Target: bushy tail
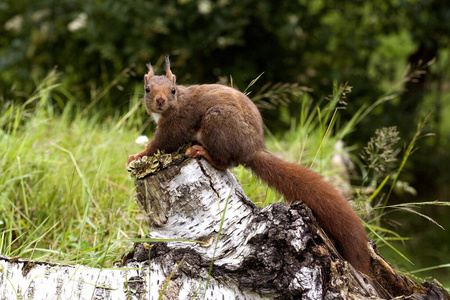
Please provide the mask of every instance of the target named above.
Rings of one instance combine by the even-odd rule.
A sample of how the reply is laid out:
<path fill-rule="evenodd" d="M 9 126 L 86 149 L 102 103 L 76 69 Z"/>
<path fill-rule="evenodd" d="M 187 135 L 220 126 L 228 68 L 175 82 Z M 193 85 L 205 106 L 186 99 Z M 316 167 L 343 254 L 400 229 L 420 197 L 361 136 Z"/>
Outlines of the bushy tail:
<path fill-rule="evenodd" d="M 246 164 L 253 172 L 270 186 L 283 194 L 288 204 L 299 199 L 308 205 L 314 213 L 321 226 L 335 241 L 336 247 L 343 257 L 349 262 L 358 270 L 369 275 L 370 256 L 367 243 L 368 239 L 361 221 L 349 204 L 332 185 L 324 181 L 320 175 L 304 167 L 286 162 L 265 151 L 259 151 Z"/>

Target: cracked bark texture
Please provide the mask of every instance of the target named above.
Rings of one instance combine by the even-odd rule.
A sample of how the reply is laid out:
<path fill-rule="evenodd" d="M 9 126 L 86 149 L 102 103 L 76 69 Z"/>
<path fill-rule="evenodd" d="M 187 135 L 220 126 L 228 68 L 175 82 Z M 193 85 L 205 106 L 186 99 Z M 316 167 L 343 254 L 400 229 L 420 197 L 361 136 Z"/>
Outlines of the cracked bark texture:
<path fill-rule="evenodd" d="M 216 299 L 393 299 L 450 299 L 448 294 L 437 281 L 419 284 L 404 276 L 399 275 L 377 252 L 375 246 L 371 245 L 373 278 L 360 274 L 340 257 L 307 206 L 298 201 L 289 207 L 283 203 L 273 204 L 261 209 L 256 207 L 246 196 L 234 176 L 228 171 L 219 171 L 211 167 L 206 161 L 191 159 L 136 180 L 136 198 L 146 217 L 151 230 L 148 236 L 154 242 L 144 242 L 135 244 L 134 250 L 123 257 L 123 266 L 119 268 L 100 269 L 77 265 L 73 266 L 14 259 L 0 256 L 0 299 Z"/>
<path fill-rule="evenodd" d="M 216 170 L 204 160 L 187 160 L 181 164 L 135 181 L 137 192 L 136 197 L 146 215 L 151 230 L 148 237 L 154 239 L 180 239 L 175 241 L 151 243 L 150 251 L 137 246 L 134 254 L 130 257 L 132 262 L 150 258 L 150 262 L 167 263 L 174 265 L 182 261 L 175 274 L 182 274 L 200 280 L 214 279 L 230 289 L 226 299 L 235 299 L 237 291 L 242 299 L 366 299 L 402 297 L 406 299 L 450 299 L 444 288 L 437 282 L 418 284 L 409 278 L 400 275 L 378 254 L 375 245 L 371 245 L 373 278 L 369 278 L 355 270 L 339 256 L 332 243 L 321 229 L 309 208 L 299 201 L 289 207 L 282 203 L 273 204 L 261 209 L 256 207 L 246 196 L 232 172 Z M 222 295 L 216 295 L 207 290 L 208 299 L 222 299 Z M 176 285 L 186 287 L 186 283 L 179 279 L 172 278 Z M 191 292 L 196 287 L 190 287 Z"/>

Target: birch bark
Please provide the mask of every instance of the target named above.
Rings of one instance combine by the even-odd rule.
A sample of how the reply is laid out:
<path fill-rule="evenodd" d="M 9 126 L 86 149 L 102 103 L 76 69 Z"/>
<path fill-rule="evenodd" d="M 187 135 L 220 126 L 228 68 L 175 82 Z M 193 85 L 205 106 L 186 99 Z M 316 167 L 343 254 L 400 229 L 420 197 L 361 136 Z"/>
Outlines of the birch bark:
<path fill-rule="evenodd" d="M 146 216 L 150 229 L 146 242 L 137 243 L 133 252 L 126 254 L 123 267 L 99 269 L 78 265 L 73 266 L 11 259 L 0 256 L 0 299 L 380 299 L 450 299 L 449 293 L 436 281 L 419 284 L 404 276 L 399 275 L 377 252 L 371 244 L 373 279 L 361 274 L 340 257 L 307 206 L 298 201 L 289 207 L 282 203 L 273 204 L 261 209 L 256 207 L 246 196 L 232 172 L 215 170 L 206 161 L 190 159 L 164 169 L 155 174 L 136 179 L 136 198 Z"/>

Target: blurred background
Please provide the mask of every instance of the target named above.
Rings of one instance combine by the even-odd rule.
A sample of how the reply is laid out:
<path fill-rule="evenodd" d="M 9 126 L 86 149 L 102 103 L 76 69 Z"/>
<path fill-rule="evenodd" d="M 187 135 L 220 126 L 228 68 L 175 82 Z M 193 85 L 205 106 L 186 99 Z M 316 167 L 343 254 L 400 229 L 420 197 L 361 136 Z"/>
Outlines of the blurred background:
<path fill-rule="evenodd" d="M 435 135 L 419 140 L 402 174 L 402 180 L 415 189 L 416 193 L 397 194 L 390 199 L 391 204 L 434 200 L 447 201 L 450 189 L 450 2 L 441 0 L 382 0 L 378 1 L 358 0 L 325 1 L 289 0 L 276 1 L 262 0 L 193 0 L 137 1 L 8 0 L 0 2 L 0 104 L 25 101 L 48 72 L 55 68 L 62 73 L 61 84 L 86 109 L 101 109 L 102 117 L 125 113 L 130 96 L 142 88 L 142 80 L 148 61 L 154 65 L 157 73 L 162 72 L 164 55 L 171 55 L 172 69 L 181 84 L 209 83 L 222 82 L 244 90 L 252 80 L 263 74 L 250 89 L 253 96 L 278 83 L 299 84 L 316 100 L 324 99 L 332 93 L 334 83 L 347 84 L 353 88 L 346 98 L 345 109 L 340 111 L 342 120 L 351 118 L 362 106 L 371 104 L 383 97 L 389 98 L 364 118 L 345 142 L 363 149 L 377 128 L 397 126 L 403 148 L 413 137 L 419 122 L 429 115 L 424 131 Z M 405 214 L 396 217 L 401 234 L 412 238 L 401 249 L 420 267 L 449 264 L 450 237 L 447 232 L 450 228 L 449 208 L 433 206 L 422 209 L 422 213 L 429 215 L 448 230 L 444 231 L 425 219 Z M 268 130 L 275 134 L 288 130 L 292 119 L 298 116 L 300 104 L 291 101 L 262 111 Z M 447 275 L 448 266 L 436 269 L 433 274 Z M 278 109 L 282 105 L 289 109 Z"/>

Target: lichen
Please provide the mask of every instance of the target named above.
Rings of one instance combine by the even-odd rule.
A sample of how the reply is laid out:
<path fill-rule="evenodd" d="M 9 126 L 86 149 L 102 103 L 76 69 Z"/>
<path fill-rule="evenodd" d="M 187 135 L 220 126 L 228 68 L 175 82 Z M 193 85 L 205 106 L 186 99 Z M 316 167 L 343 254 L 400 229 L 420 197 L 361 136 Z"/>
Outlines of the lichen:
<path fill-rule="evenodd" d="M 148 175 L 153 174 L 172 165 L 175 165 L 180 163 L 186 159 L 185 154 L 186 149 L 192 145 L 190 144 L 186 144 L 178 148 L 177 152 L 167 153 L 164 151 L 157 150 L 155 154 L 151 156 L 144 156 L 139 160 L 135 160 L 129 163 L 126 168 L 132 177 L 139 179 L 143 178 Z"/>

